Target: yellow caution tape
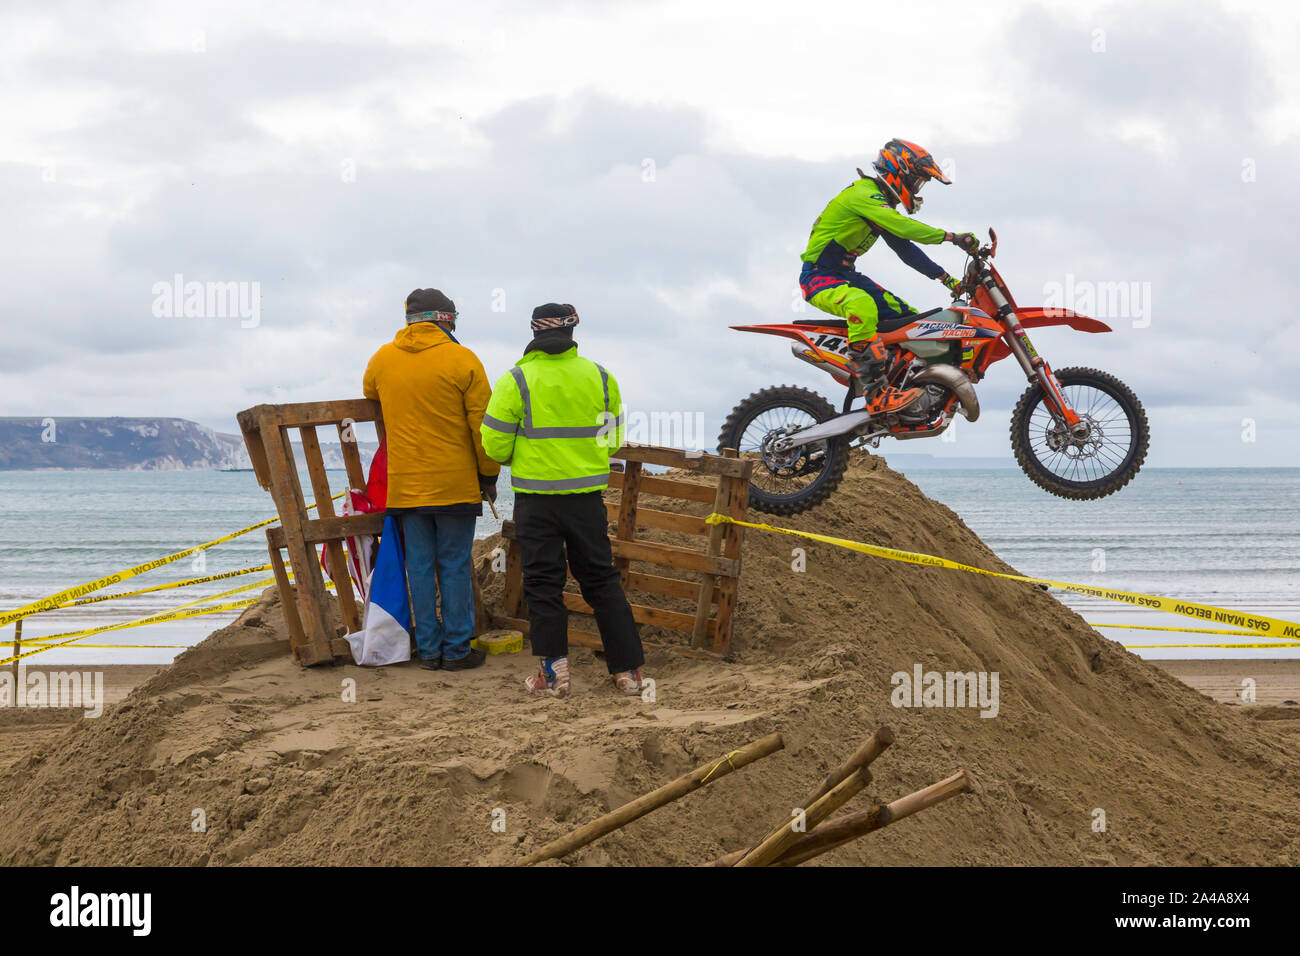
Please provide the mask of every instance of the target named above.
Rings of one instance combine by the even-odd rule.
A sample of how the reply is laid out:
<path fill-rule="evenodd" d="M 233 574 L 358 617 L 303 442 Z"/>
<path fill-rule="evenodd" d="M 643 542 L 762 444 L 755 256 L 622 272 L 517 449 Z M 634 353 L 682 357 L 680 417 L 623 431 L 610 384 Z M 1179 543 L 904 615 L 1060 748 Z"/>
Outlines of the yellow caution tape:
<path fill-rule="evenodd" d="M 1254 636 L 1252 632 L 1238 629 L 1234 630 L 1201 628 L 1188 628 L 1165 626 L 1130 624 L 1119 624 L 1086 622 L 1094 628 L 1116 628 L 1146 630 L 1169 631 L 1184 633 L 1198 633 L 1247 637 Z M 1197 646 L 1216 646 L 1207 644 Z"/>
<path fill-rule="evenodd" d="M 231 610 L 244 609 L 257 603 L 259 599 L 228 603 L 208 608 L 196 608 L 185 610 L 191 605 L 213 600 L 227 595 L 261 586 L 266 586 L 274 580 L 273 578 L 216 595 L 212 595 L 192 601 L 166 612 L 162 612 L 139 619 L 110 625 L 104 625 L 84 630 L 24 639 L 22 643 L 41 644 L 30 651 L 0 660 L 0 666 L 48 650 L 69 645 L 94 634 Z M 187 647 L 190 645 L 141 645 L 151 647 Z M 325 584 L 326 589 L 334 589 L 334 582 L 330 581 Z M 81 647 L 93 647 L 97 645 L 77 645 Z M 59 639 L 57 643 L 45 643 Z"/>
<path fill-rule="evenodd" d="M 272 569 L 270 564 L 267 564 L 233 571 L 215 574 L 162 584 L 131 591 L 80 599 L 60 605 L 60 609 L 81 606 L 178 588 L 230 578 Z"/>
<path fill-rule="evenodd" d="M 483 650 L 490 655 L 512 654 L 521 652 L 523 648 L 523 632 L 516 630 L 493 630 L 482 634 L 471 640 L 471 647 Z"/>
<path fill-rule="evenodd" d="M 269 578 L 234 588 L 218 593 L 197 598 L 172 608 L 172 612 L 178 611 L 198 605 L 203 604 L 236 594 L 260 588 L 265 588 L 274 583 L 274 578 Z M 60 634 L 25 638 L 23 643 L 29 643 L 36 644 L 70 636 L 72 634 L 82 632 L 68 632 Z"/>
<path fill-rule="evenodd" d="M 154 648 L 173 649 L 186 649 L 192 645 L 150 644 L 89 644 L 77 643 L 77 649 L 150 649 Z"/>
<path fill-rule="evenodd" d="M 277 515 L 237 531 L 159 559 L 144 563 L 117 573 L 67 589 L 22 607 L 0 613 L 0 627 L 18 619 L 56 608 L 70 600 L 79 598 L 108 586 L 148 572 L 271 524 L 279 520 Z M 344 492 L 331 496 L 336 499 L 342 497 Z M 307 510 L 317 507 L 314 501 Z"/>
<path fill-rule="evenodd" d="M 186 618 L 224 611 L 246 608 L 257 603 L 257 599 L 230 603 L 207 608 L 198 608 L 163 612 L 137 620 L 95 627 L 80 631 L 48 636 L 47 640 L 55 638 L 64 638 L 58 644 L 43 643 L 32 650 L 0 660 L 0 665 L 5 664 L 55 648 L 70 644 L 82 637 L 105 632 L 146 625 L 170 620 Z"/>
<path fill-rule="evenodd" d="M 1113 590 L 1020 575 L 989 571 L 935 556 L 882 547 L 845 539 L 736 519 L 714 512 L 705 519 L 708 524 L 727 523 L 809 539 L 896 561 L 955 570 L 1035 584 L 1043 584 L 1063 590 L 1239 627 L 1245 632 L 1285 638 L 1300 638 L 1300 625 L 1294 622 L 1142 593 Z"/>
<path fill-rule="evenodd" d="M 1300 642 L 1273 642 L 1269 643 L 1200 643 L 1178 644 L 1124 644 L 1124 648 L 1141 649 L 1168 648 L 1217 648 L 1240 649 L 1270 649 L 1300 647 Z"/>

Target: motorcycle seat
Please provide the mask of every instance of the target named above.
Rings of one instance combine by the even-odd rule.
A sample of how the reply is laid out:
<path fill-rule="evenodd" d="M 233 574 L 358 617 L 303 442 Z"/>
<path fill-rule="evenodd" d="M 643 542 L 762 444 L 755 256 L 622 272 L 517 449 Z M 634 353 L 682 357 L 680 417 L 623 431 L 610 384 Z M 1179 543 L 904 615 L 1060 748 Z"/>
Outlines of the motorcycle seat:
<path fill-rule="evenodd" d="M 934 315 L 945 310 L 940 307 L 923 312 L 883 319 L 878 322 L 878 332 L 891 332 L 917 321 Z M 827 317 L 822 319 L 813 319 L 795 320 L 793 324 L 799 326 L 824 327 L 847 331 L 848 325 L 847 320 Z"/>

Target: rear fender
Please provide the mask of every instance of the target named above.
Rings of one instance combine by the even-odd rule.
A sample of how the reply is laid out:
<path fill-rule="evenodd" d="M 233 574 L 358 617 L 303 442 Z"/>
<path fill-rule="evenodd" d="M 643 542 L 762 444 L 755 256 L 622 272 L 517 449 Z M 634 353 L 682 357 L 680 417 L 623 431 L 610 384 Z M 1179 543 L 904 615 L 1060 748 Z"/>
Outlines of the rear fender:
<path fill-rule="evenodd" d="M 843 369 L 845 363 L 843 356 L 819 348 L 809 336 L 810 332 L 816 334 L 831 334 L 841 337 L 847 338 L 847 332 L 838 329 L 796 325 L 792 324 L 765 324 L 761 325 L 745 325 L 729 326 L 734 330 L 774 335 L 796 340 L 804 345 L 807 351 L 821 359 Z"/>

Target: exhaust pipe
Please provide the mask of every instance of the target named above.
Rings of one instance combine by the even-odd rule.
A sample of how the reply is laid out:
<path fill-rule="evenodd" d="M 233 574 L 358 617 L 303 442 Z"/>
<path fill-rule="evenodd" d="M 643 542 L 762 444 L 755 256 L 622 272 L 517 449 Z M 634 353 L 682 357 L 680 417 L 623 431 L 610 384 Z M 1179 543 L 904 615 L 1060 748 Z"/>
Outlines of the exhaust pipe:
<path fill-rule="evenodd" d="M 832 375 L 839 384 L 847 386 L 849 383 L 849 379 L 844 370 L 824 360 L 808 354 L 808 350 L 801 343 L 794 343 L 791 347 L 792 354 L 797 358 L 815 367 Z"/>
<path fill-rule="evenodd" d="M 974 422 L 979 418 L 980 412 L 979 402 L 974 386 L 964 372 L 952 365 L 935 365 L 929 367 L 914 377 L 908 384 L 914 385 L 937 384 L 948 388 L 956 394 L 960 406 L 959 410 L 969 422 Z"/>

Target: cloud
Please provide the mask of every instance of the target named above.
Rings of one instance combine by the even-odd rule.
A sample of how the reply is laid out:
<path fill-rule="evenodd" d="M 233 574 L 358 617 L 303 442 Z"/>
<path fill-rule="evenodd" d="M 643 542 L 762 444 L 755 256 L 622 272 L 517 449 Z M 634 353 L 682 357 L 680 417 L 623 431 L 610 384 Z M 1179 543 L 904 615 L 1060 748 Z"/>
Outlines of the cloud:
<path fill-rule="evenodd" d="M 962 63 L 953 64 L 944 95 L 910 96 L 905 71 L 863 66 L 860 97 L 815 73 L 783 70 L 804 113 L 751 98 L 728 63 L 760 59 L 763 48 L 716 46 L 715 85 L 699 85 L 698 103 L 658 76 L 619 76 L 615 94 L 580 61 L 563 61 L 563 83 L 493 53 L 491 36 L 463 42 L 463 22 L 449 23 L 440 43 L 415 30 L 407 43 L 367 24 L 348 39 L 335 24 L 294 34 L 281 26 L 208 29 L 206 52 L 120 49 L 123 40 L 34 52 L 9 69 L 42 98 L 107 104 L 93 119 L 69 105 L 76 122 L 20 122 L 12 155 L 0 157 L 0 193 L 12 226 L 0 240 L 9 357 L 4 369 L 5 415 L 181 415 L 229 432 L 236 410 L 258 402 L 312 400 L 356 394 L 367 357 L 401 325 L 400 302 L 411 288 L 438 285 L 458 301 L 462 333 L 495 378 L 520 354 L 532 305 L 556 299 L 579 306 L 581 347 L 614 370 L 636 409 L 701 412 L 712 427 L 748 392 L 785 381 L 822 389 L 838 404 L 830 379 L 793 359 L 776 339 L 729 332 L 727 325 L 790 320 L 801 251 L 813 218 L 888 136 L 917 133 L 873 121 L 877 105 L 904 103 L 936 154 L 953 161 L 955 186 L 930 186 L 922 219 L 947 228 L 998 228 L 1000 266 L 1022 305 L 1041 302 L 1053 283 L 1134 283 L 1150 292 L 1150 327 L 1116 316 L 1111 336 L 1045 329 L 1034 341 L 1053 364 L 1104 367 L 1132 384 L 1157 420 L 1155 463 L 1297 463 L 1283 442 L 1242 450 L 1241 418 L 1271 423 L 1261 434 L 1296 434 L 1296 282 L 1286 255 L 1300 201 L 1285 180 L 1297 143 L 1263 123 L 1282 93 L 1248 26 L 1210 9 L 1128 7 L 1087 16 L 1030 10 L 1001 25 L 997 47 L 981 53 L 994 105 L 962 83 Z M 261 324 L 243 329 L 237 317 L 156 317 L 151 310 L 155 282 L 257 282 Z M 961 431 L 958 445 L 907 450 L 1006 455 L 1005 418 L 1025 382 L 1009 362 L 980 385 L 986 419 Z M 905 268 L 881 245 L 858 267 L 922 309 L 943 303 L 942 288 Z M 643 13 L 633 5 L 588 13 L 578 34 L 595 43 L 629 42 L 625 24 Z M 852 155 L 804 156 L 803 134 L 832 126 L 862 147 Z M 773 121 L 789 123 L 787 152 L 770 149 Z M 662 70 L 699 68 L 665 48 Z M 946 246 L 932 254 L 954 272 L 962 257 Z M 1092 52 L 1094 22 L 1105 28 L 1105 51 Z M 749 28 L 750 43 L 783 41 Z M 33 156 L 59 156 L 55 175 Z"/>

